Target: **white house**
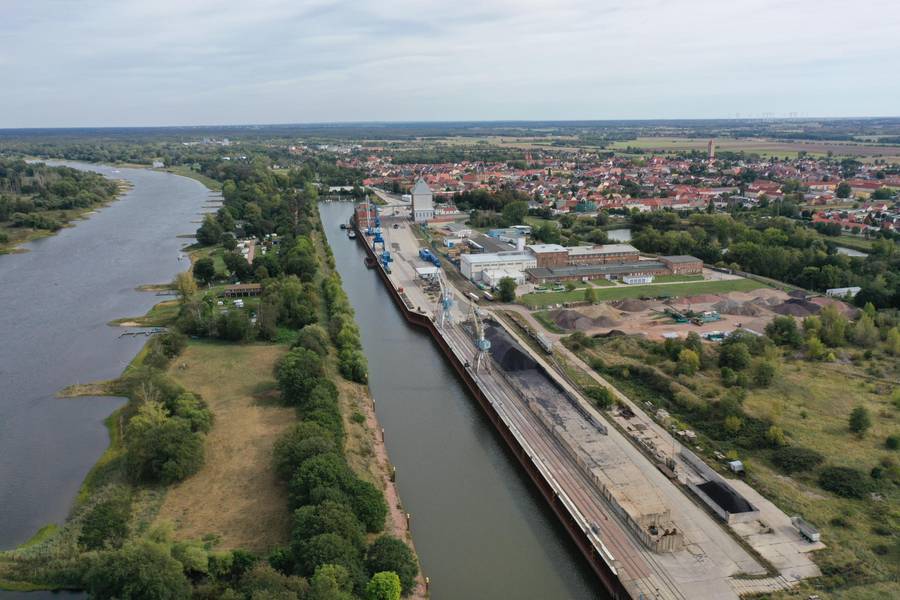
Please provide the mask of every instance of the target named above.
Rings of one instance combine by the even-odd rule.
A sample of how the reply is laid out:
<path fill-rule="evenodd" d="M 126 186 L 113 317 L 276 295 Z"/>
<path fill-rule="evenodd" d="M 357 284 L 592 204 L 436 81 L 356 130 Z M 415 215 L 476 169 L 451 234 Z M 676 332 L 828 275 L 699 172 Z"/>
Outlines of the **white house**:
<path fill-rule="evenodd" d="M 535 256 L 529 252 L 513 251 L 478 254 L 461 254 L 460 259 L 460 270 L 463 276 L 473 281 L 478 281 L 482 279 L 482 272 L 486 270 L 490 271 L 501 270 L 509 272 L 524 271 L 537 265 Z"/>
<path fill-rule="evenodd" d="M 425 223 L 434 218 L 433 195 L 432 191 L 423 178 L 419 178 L 416 183 L 411 193 L 412 201 L 412 210 L 413 220 L 417 223 Z"/>

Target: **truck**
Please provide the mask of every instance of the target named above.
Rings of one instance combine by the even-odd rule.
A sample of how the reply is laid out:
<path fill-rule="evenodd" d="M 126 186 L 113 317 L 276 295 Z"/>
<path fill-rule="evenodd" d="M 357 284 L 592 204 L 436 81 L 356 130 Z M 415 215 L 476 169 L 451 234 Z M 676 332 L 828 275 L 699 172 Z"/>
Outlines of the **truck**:
<path fill-rule="evenodd" d="M 440 268 L 441 264 L 439 258 L 427 248 L 420 248 L 419 253 L 420 259 L 432 263 L 436 267 Z"/>

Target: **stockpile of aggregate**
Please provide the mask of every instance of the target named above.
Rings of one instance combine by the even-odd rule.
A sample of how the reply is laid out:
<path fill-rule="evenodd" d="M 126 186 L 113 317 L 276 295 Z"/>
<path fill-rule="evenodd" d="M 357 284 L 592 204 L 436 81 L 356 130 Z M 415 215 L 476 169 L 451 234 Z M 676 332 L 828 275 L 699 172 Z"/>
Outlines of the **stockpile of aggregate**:
<path fill-rule="evenodd" d="M 803 318 L 814 315 L 821 311 L 821 307 L 814 303 L 806 300 L 796 299 L 791 299 L 771 308 L 771 310 L 781 315 L 788 315 L 796 317 Z"/>
<path fill-rule="evenodd" d="M 742 316 L 757 316 L 761 314 L 762 310 L 758 305 L 751 301 L 745 302 L 729 299 L 724 299 L 712 305 L 712 309 L 722 314 Z"/>
<path fill-rule="evenodd" d="M 640 312 L 646 310 L 650 307 L 649 303 L 645 301 L 637 299 L 626 299 L 614 304 L 617 309 L 627 312 Z"/>
<path fill-rule="evenodd" d="M 490 355 L 506 372 L 522 371 L 536 368 L 537 363 L 500 328 L 493 325 L 485 325 L 485 338 L 491 342 Z"/>
<path fill-rule="evenodd" d="M 569 309 L 567 310 L 558 310 L 550 312 L 549 315 L 555 324 L 561 328 L 569 330 L 586 331 L 595 328 L 605 328 L 617 326 L 620 322 L 608 316 L 603 315 L 593 318 L 578 311 Z"/>

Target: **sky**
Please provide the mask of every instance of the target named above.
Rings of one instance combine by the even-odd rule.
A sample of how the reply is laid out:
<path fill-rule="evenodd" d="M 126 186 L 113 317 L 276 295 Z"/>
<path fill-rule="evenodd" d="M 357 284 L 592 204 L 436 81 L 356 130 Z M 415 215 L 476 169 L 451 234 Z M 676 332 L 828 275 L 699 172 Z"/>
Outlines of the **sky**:
<path fill-rule="evenodd" d="M 900 2 L 885 0 L 455 0 L 0 0 L 0 128 L 34 127 L 195 125 L 383 121 L 547 120 L 817 116 L 895 116 L 900 114 Z"/>

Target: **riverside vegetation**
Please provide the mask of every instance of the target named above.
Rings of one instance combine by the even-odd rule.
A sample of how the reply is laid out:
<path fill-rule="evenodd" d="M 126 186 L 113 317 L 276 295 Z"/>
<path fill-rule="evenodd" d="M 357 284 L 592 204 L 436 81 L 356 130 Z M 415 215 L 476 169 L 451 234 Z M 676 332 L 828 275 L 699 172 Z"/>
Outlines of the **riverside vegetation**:
<path fill-rule="evenodd" d="M 96 173 L 80 171 L 67 167 L 52 167 L 38 163 L 33 164 L 20 160 L 0 158 L 0 253 L 8 252 L 17 245 L 33 238 L 51 234 L 86 212 L 114 200 L 119 190 L 119 185 Z"/>
<path fill-rule="evenodd" d="M 415 555 L 405 541 L 384 532 L 388 510 L 381 488 L 350 466 L 346 453 L 347 429 L 352 416 L 342 414 L 336 377 L 365 385 L 368 371 L 356 324 L 318 220 L 315 172 L 308 168 L 275 174 L 262 162 L 251 167 L 223 165 L 216 175 L 223 184 L 224 208 L 201 224 L 193 269 L 179 275 L 173 284 L 180 297 L 166 332 L 155 336 L 120 378 L 82 391 L 126 396 L 130 401 L 108 420 L 112 444 L 88 476 L 68 522 L 60 529 L 51 527 L 17 549 L 0 554 L 0 585 L 16 589 L 84 588 L 95 598 L 263 598 L 395 600 L 414 591 L 419 570 Z M 217 535 L 182 540 L 172 526 L 154 518 L 169 488 L 190 477 L 204 466 L 205 437 L 217 423 L 204 398 L 176 383 L 178 357 L 190 346 L 203 343 L 202 338 L 218 338 L 220 344 L 277 344 L 287 350 L 275 366 L 276 401 L 295 410 L 299 420 L 275 441 L 271 459 L 292 516 L 288 541 L 261 555 L 242 548 L 218 549 Z M 244 307 L 218 305 L 219 293 L 227 280 L 256 281 L 263 287 L 260 297 L 248 299 Z M 234 252 L 236 234 L 271 240 L 250 264 Z"/>

